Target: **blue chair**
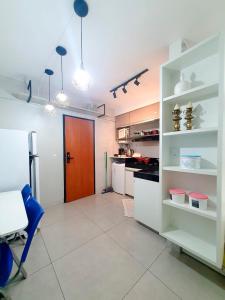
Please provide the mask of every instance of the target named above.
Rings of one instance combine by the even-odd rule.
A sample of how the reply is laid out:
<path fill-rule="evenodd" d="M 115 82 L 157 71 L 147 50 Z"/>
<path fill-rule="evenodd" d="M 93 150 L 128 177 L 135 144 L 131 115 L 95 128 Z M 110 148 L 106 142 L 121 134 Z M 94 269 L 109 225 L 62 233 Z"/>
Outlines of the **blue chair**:
<path fill-rule="evenodd" d="M 9 298 L 6 294 L 1 288 L 5 287 L 8 281 L 12 270 L 13 264 L 13 256 L 11 250 L 9 246 L 6 242 L 2 242 L 4 243 L 0 243 L 0 295 L 2 295 L 5 299 Z"/>
<path fill-rule="evenodd" d="M 23 269 L 23 265 L 26 260 L 28 253 L 34 234 L 41 219 L 44 213 L 44 211 L 42 207 L 33 196 L 27 201 L 26 206 L 26 211 L 28 219 L 28 225 L 26 229 L 24 230 L 26 231 L 28 236 L 21 258 L 20 262 L 17 257 L 14 254 L 14 260 L 18 267 L 18 270 L 14 277 L 14 278 L 18 276 L 21 272 L 23 275 L 25 279 L 27 276 L 25 270 Z"/>
<path fill-rule="evenodd" d="M 32 192 L 31 188 L 29 184 L 26 184 L 23 188 L 21 192 L 25 206 L 26 204 L 26 203 L 31 196 L 32 196 Z"/>
<path fill-rule="evenodd" d="M 32 195 L 32 191 L 30 185 L 28 184 L 26 184 L 23 188 L 21 192 L 23 199 L 25 207 L 25 209 L 28 202 L 30 198 L 31 200 Z M 24 239 L 23 235 L 24 236 L 23 232 L 19 232 L 14 235 L 9 236 L 8 239 L 9 242 L 14 242 L 18 237 L 24 246 L 25 244 Z"/>
<path fill-rule="evenodd" d="M 20 273 L 22 273 L 23 277 L 26 278 L 27 274 L 23 266 L 26 260 L 30 247 L 34 234 L 37 228 L 38 224 L 44 213 L 44 211 L 40 204 L 36 200 L 35 198 L 31 197 L 26 205 L 26 209 L 28 220 L 28 225 L 25 230 L 28 236 L 25 246 L 22 253 L 20 261 L 17 256 L 12 252 L 7 243 L 1 243 L 0 262 L 0 289 L 11 283 L 17 278 Z M 13 259 L 18 267 L 16 274 L 10 279 L 9 279 L 12 269 Z"/>

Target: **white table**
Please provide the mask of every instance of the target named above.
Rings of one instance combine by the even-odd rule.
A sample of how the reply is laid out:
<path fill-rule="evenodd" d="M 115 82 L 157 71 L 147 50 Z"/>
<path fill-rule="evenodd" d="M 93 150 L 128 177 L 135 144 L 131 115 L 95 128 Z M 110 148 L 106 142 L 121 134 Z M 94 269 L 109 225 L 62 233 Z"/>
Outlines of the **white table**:
<path fill-rule="evenodd" d="M 28 220 L 23 200 L 21 193 L 21 191 L 11 191 L 9 192 L 4 192 L 0 193 L 0 239 L 5 237 L 6 236 L 20 231 L 26 228 L 28 224 Z"/>

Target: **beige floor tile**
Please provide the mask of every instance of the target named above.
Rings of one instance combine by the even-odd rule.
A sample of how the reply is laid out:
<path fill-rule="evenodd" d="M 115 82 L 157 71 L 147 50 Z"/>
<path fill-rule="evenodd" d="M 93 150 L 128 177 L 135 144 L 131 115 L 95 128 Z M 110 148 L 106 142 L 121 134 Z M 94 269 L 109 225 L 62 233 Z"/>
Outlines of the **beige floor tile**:
<path fill-rule="evenodd" d="M 170 248 L 166 248 L 165 250 L 159 257 L 149 270 L 154 274 L 168 286 L 172 290 L 177 294 L 184 300 L 225 300 L 225 278 L 202 264 L 193 259 L 185 254 L 181 254 L 181 255 Z"/>
<path fill-rule="evenodd" d="M 151 300 L 149 299 L 156 300 L 177 300 L 181 299 L 165 286 L 161 281 L 154 277 L 151 273 L 147 271 L 140 280 L 132 289 L 124 299 L 129 300 Z"/>
<path fill-rule="evenodd" d="M 142 264 L 147 268 L 156 259 L 159 254 L 166 246 L 166 240 L 154 232 L 138 223 L 132 219 L 113 227 L 107 234 L 117 242 L 133 256 Z"/>
<path fill-rule="evenodd" d="M 19 281 L 8 289 L 8 293 L 12 298 L 12 300 L 63 300 L 63 296 L 55 274 L 52 266 L 50 265 L 28 277 L 27 279 Z"/>
<path fill-rule="evenodd" d="M 121 299 L 138 278 L 144 273 L 144 268 L 139 264 L 126 252 L 119 247 L 116 243 L 106 236 L 105 235 L 95 239 L 54 263 L 54 266 L 64 294 L 67 300 L 81 299 L 90 300 L 101 300 Z"/>
<path fill-rule="evenodd" d="M 66 254 L 72 250 L 77 248 L 91 239 L 101 234 L 102 232 L 97 226 L 86 217 L 82 215 L 75 215 L 74 218 L 70 218 L 66 220 L 58 222 L 52 225 L 42 228 L 41 232 L 51 259 L 54 260 Z"/>

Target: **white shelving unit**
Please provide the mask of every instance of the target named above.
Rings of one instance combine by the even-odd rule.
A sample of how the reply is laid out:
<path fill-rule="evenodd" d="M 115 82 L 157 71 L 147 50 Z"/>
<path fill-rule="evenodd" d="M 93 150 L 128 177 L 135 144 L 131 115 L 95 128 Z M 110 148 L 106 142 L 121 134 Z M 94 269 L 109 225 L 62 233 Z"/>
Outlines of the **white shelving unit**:
<path fill-rule="evenodd" d="M 213 132 L 217 132 L 218 130 L 218 128 L 214 127 L 212 128 L 204 128 L 188 130 L 178 131 L 169 132 L 163 133 L 163 136 L 167 136 L 184 135 L 201 134 L 205 134 Z"/>
<path fill-rule="evenodd" d="M 188 232 L 184 230 L 178 229 L 172 229 L 172 228 L 162 234 L 163 236 L 172 242 L 192 253 L 201 259 L 202 259 L 213 265 L 215 265 L 216 259 L 216 245 L 210 243 L 193 235 Z"/>
<path fill-rule="evenodd" d="M 183 203 L 185 204 L 180 204 L 173 201 L 169 199 L 165 200 L 163 200 L 163 204 L 166 205 L 174 207 L 178 209 L 181 209 L 190 213 L 191 213 L 216 221 L 217 216 L 216 214 L 216 210 L 211 208 L 209 208 L 206 210 L 202 210 L 195 208 L 190 208 L 188 202 Z"/>
<path fill-rule="evenodd" d="M 204 168 L 198 169 L 185 169 L 180 167 L 174 166 L 167 166 L 163 167 L 164 172 L 165 171 L 178 172 L 185 173 L 198 174 L 212 176 L 217 176 L 217 170 L 215 169 L 202 169 Z"/>
<path fill-rule="evenodd" d="M 207 84 L 204 84 L 200 86 L 196 87 L 182 93 L 183 94 L 177 95 L 173 95 L 165 98 L 162 100 L 168 103 L 173 103 L 179 101 L 179 103 L 184 103 L 190 100 L 190 98 L 193 98 L 193 101 L 196 101 L 204 96 L 213 95 L 218 95 L 218 83 L 211 83 Z"/>
<path fill-rule="evenodd" d="M 179 246 L 192 255 L 219 269 L 223 268 L 225 224 L 225 151 L 222 147 L 225 143 L 225 104 L 224 86 L 225 80 L 225 42 L 224 35 L 222 34 L 210 38 L 189 49 L 176 58 L 161 66 L 161 102 L 160 159 L 160 179 L 162 195 L 161 204 L 161 235 Z M 190 208 L 187 201 L 183 204 L 178 204 L 170 200 L 169 188 L 182 188 L 188 191 L 200 192 L 209 195 L 208 210 L 201 210 L 197 208 Z M 193 130 L 186 130 L 182 113 L 181 130 L 177 132 L 173 130 L 172 112 L 176 103 L 180 105 L 182 112 L 190 100 L 193 104 Z M 180 169 L 179 162 L 180 155 L 193 154 L 201 156 L 201 168 L 197 170 Z M 191 89 L 179 95 L 174 95 L 174 88 L 180 77 L 180 73 L 184 74 L 185 80 L 191 81 Z"/>

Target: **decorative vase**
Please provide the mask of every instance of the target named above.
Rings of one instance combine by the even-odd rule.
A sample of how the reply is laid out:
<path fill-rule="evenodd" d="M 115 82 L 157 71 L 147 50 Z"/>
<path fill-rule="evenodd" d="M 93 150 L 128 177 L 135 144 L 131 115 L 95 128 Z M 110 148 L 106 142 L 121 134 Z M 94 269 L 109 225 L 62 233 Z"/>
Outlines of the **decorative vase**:
<path fill-rule="evenodd" d="M 184 78 L 184 74 L 181 74 L 180 77 L 180 81 L 175 85 L 174 90 L 174 94 L 177 95 L 181 94 L 181 93 L 190 89 L 191 87 L 191 83 L 189 81 L 185 81 Z"/>

